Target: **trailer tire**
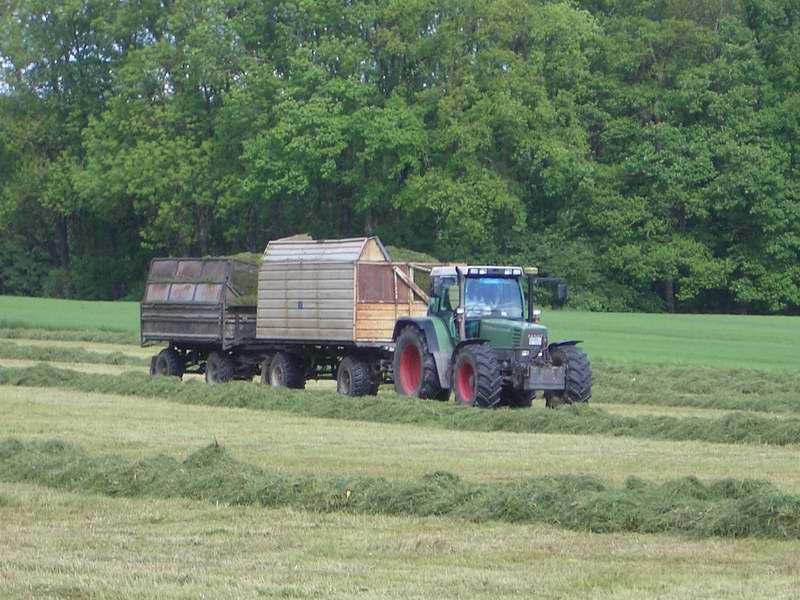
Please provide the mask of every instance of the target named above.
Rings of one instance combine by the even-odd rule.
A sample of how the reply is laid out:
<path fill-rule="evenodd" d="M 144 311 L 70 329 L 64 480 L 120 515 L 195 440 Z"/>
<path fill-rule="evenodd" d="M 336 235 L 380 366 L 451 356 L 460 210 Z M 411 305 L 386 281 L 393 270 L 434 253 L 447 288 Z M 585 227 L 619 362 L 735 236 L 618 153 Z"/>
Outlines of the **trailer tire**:
<path fill-rule="evenodd" d="M 465 345 L 457 353 L 453 363 L 451 388 L 454 390 L 457 404 L 465 406 L 475 406 L 483 408 L 494 408 L 500 403 L 502 388 L 502 379 L 496 354 L 489 344 L 481 343 Z"/>
<path fill-rule="evenodd" d="M 393 375 L 395 390 L 398 395 L 416 397 L 423 399 L 438 399 L 443 392 L 440 385 L 434 357 L 429 353 L 423 333 L 415 327 L 409 326 L 401 331 L 396 341 L 393 362 Z"/>
<path fill-rule="evenodd" d="M 306 381 L 304 369 L 301 360 L 287 353 L 282 352 L 278 352 L 270 362 L 269 371 L 269 382 L 272 387 L 284 387 L 294 389 L 304 389 Z"/>
<path fill-rule="evenodd" d="M 371 377 L 370 365 L 365 361 L 356 356 L 346 356 L 341 362 L 337 370 L 337 392 L 347 396 L 355 397 L 374 394 L 370 394 L 374 387 Z"/>
<path fill-rule="evenodd" d="M 185 369 L 183 360 L 176 350 L 171 348 L 167 348 L 160 351 L 151 361 L 151 375 L 158 376 L 169 376 L 181 378 Z"/>
<path fill-rule="evenodd" d="M 561 404 L 588 403 L 592 395 L 592 371 L 589 359 L 585 352 L 574 345 L 556 347 L 551 352 L 551 358 L 554 365 L 559 366 L 566 366 L 566 384 L 563 392 L 552 392 L 546 393 L 546 405 L 551 408 L 555 408 Z"/>
<path fill-rule="evenodd" d="M 235 367 L 232 360 L 227 354 L 213 350 L 208 356 L 206 360 L 205 377 L 205 382 L 210 385 L 225 383 L 233 379 L 235 372 Z"/>

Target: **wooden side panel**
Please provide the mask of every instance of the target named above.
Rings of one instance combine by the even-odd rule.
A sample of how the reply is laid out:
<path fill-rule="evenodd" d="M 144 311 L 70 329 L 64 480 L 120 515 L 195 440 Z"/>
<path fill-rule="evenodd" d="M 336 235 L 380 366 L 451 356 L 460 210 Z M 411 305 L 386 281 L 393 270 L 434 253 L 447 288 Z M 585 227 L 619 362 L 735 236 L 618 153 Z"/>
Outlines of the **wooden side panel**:
<path fill-rule="evenodd" d="M 354 324 L 354 264 L 345 262 L 319 262 L 265 261 L 261 266 L 259 277 L 257 324 L 257 337 L 264 339 L 333 340 L 349 341 L 353 340 Z"/>
<path fill-rule="evenodd" d="M 410 305 L 406 303 L 391 304 L 387 303 L 358 303 L 356 311 L 356 341 L 391 341 L 394 325 L 398 317 L 407 316 L 424 316 L 427 312 L 427 306 L 419 301 Z"/>

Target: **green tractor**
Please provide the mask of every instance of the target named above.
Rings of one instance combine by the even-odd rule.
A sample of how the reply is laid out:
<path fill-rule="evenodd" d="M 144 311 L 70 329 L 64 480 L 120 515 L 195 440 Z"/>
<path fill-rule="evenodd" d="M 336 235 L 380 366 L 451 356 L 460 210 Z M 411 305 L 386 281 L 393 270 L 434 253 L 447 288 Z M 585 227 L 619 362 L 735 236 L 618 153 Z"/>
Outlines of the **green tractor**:
<path fill-rule="evenodd" d="M 458 404 L 488 408 L 503 406 L 530 407 L 538 391 L 543 390 L 547 406 L 585 402 L 591 398 L 592 372 L 588 356 L 577 347 L 579 340 L 548 341 L 547 328 L 537 323 L 541 312 L 534 309 L 534 291 L 542 283 L 556 283 L 558 300 L 563 303 L 566 299 L 566 286 L 561 280 L 537 277 L 535 269 L 495 266 L 442 266 L 431 269 L 431 294 L 426 317 L 399 318 L 394 329 L 393 378 L 397 394 L 446 401 L 452 390 Z M 527 299 L 523 288 L 527 278 Z"/>

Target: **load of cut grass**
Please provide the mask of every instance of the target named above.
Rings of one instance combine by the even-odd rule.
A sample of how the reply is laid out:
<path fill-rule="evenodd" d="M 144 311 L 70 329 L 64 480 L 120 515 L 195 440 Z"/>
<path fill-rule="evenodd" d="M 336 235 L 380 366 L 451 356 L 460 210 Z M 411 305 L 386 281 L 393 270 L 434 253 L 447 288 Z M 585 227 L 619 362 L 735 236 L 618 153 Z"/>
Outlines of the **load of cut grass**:
<path fill-rule="evenodd" d="M 624 486 L 616 487 L 586 476 L 545 477 L 505 483 L 472 483 L 446 472 L 437 472 L 412 481 L 394 481 L 371 477 L 335 477 L 299 476 L 270 472 L 237 461 L 223 448 L 215 444 L 196 451 L 182 461 L 161 455 L 132 462 L 119 456 L 90 456 L 78 447 L 59 440 L 25 442 L 9 439 L 0 442 L 0 479 L 9 482 L 29 482 L 69 491 L 129 497 L 188 498 L 235 505 L 286 506 L 309 511 L 424 516 L 444 516 L 475 521 L 542 522 L 582 531 L 605 532 L 679 533 L 702 536 L 800 538 L 800 498 L 782 493 L 767 482 L 731 479 L 705 483 L 690 477 L 659 484 L 630 478 Z"/>
<path fill-rule="evenodd" d="M 103 353 L 88 351 L 82 348 L 57 348 L 22 346 L 13 343 L 0 344 L 0 358 L 53 362 L 83 363 L 144 366 L 149 364 L 149 360 L 142 357 L 123 354 L 119 352 Z"/>
<path fill-rule="evenodd" d="M 798 392 L 797 373 L 785 371 L 761 371 L 753 369 L 734 369 L 646 364 L 628 364 L 603 361 L 595 361 L 593 402 L 600 403 L 634 404 L 738 410 L 778 413 L 800 413 L 800 396 Z"/>
<path fill-rule="evenodd" d="M 571 406 L 556 410 L 493 410 L 466 409 L 450 404 L 390 396 L 355 398 L 344 397 L 332 391 L 305 391 L 274 388 L 243 382 L 234 382 L 219 386 L 208 386 L 196 381 L 183 382 L 170 378 L 152 378 L 140 373 L 127 372 L 121 375 L 88 374 L 41 365 L 27 368 L 0 368 L 0 385 L 52 387 L 81 391 L 154 398 L 189 404 L 279 411 L 306 416 L 371 422 L 409 424 L 455 430 L 566 434 L 598 434 L 659 440 L 782 445 L 800 443 L 800 418 L 771 418 L 735 413 L 720 417 L 623 416 L 590 406 Z"/>

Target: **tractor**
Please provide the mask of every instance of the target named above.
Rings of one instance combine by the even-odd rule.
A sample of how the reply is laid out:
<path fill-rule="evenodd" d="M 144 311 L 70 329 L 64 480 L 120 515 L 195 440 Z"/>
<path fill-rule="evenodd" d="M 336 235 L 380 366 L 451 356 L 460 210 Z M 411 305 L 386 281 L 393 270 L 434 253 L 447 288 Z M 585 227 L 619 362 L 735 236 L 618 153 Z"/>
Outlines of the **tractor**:
<path fill-rule="evenodd" d="M 457 404 L 487 408 L 501 407 L 530 407 L 538 391 L 543 391 L 547 407 L 588 402 L 591 397 L 592 373 L 589 358 L 578 346 L 579 340 L 549 341 L 547 328 L 538 323 L 542 312 L 534 308 L 534 292 L 544 284 L 556 283 L 557 301 L 563 304 L 568 290 L 562 280 L 538 276 L 536 269 L 504 266 L 439 266 L 431 269 L 431 292 L 426 317 L 401 317 L 395 324 L 393 338 L 395 344 L 392 367 L 395 389 L 399 395 L 446 401 L 454 392 Z"/>

